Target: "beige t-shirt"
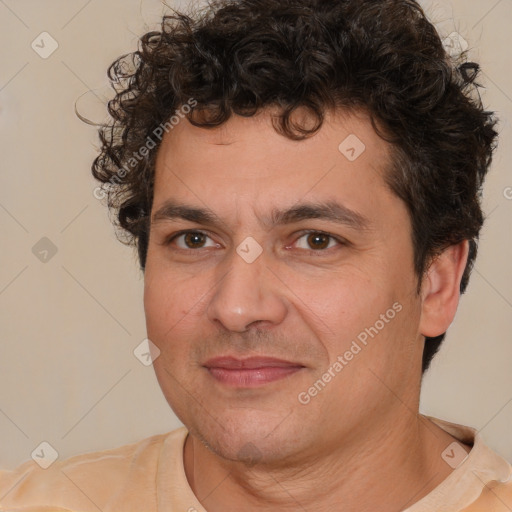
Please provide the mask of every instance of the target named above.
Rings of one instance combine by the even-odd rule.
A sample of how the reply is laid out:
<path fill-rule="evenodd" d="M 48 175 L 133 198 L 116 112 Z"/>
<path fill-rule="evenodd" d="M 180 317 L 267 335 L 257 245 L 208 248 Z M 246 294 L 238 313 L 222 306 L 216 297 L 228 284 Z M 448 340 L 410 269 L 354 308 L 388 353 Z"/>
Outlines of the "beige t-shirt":
<path fill-rule="evenodd" d="M 75 456 L 65 460 L 54 462 L 48 469 L 43 469 L 32 460 L 23 464 L 13 471 L 0 473 L 0 511 L 49 512 L 165 512 L 206 512 L 192 491 L 187 481 L 183 464 L 183 447 L 188 431 L 183 427 L 168 433 L 153 436 L 136 443 L 109 450 Z M 438 487 L 425 497 L 408 508 L 403 512 L 512 512 L 512 468 L 510 464 L 487 447 L 474 429 L 430 418 L 434 422 L 462 442 L 473 446 L 469 454 Z"/>

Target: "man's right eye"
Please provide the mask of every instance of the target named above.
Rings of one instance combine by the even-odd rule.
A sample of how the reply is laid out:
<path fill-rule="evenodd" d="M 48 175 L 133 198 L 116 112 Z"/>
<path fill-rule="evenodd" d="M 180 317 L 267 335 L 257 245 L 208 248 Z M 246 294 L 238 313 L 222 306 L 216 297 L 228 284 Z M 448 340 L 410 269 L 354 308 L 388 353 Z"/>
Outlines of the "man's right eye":
<path fill-rule="evenodd" d="M 210 247 L 220 247 L 220 245 L 216 243 L 204 232 L 187 230 L 176 233 L 172 235 L 166 240 L 165 245 L 168 246 L 174 243 L 180 250 L 187 250 L 200 249 Z M 206 244 L 209 239 L 210 241 L 209 245 Z"/>

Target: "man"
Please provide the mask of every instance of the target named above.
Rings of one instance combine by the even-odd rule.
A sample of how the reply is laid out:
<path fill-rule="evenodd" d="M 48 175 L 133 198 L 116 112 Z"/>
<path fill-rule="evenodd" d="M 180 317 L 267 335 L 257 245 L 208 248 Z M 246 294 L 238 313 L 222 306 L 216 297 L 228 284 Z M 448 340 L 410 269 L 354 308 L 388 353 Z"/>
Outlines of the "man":
<path fill-rule="evenodd" d="M 116 61 L 109 72 L 119 92 L 110 106 L 114 124 L 101 130 L 102 151 L 92 167 L 120 223 L 136 244 L 145 277 L 145 306 L 149 343 L 159 384 L 184 428 L 112 450 L 73 457 L 43 470 L 29 462 L 1 478 L 2 510 L 202 511 L 212 512 L 289 510 L 409 512 L 512 511 L 512 466 L 488 448 L 474 430 L 418 414 L 421 379 L 453 319 L 476 254 L 476 241 L 483 221 L 478 197 L 495 145 L 494 120 L 471 94 L 478 66 L 449 59 L 435 30 L 413 0 L 354 1 L 288 0 L 245 0 L 216 3 L 192 18 L 182 15 L 164 18 L 162 31 L 144 35 L 140 51 Z"/>

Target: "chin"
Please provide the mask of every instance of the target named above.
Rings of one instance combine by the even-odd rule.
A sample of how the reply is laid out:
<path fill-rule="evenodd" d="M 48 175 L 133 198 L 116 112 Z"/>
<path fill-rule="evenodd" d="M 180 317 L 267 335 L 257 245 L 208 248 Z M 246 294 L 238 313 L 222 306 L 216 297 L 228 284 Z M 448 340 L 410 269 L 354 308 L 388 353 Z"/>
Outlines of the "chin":
<path fill-rule="evenodd" d="M 274 466 L 286 460 L 292 459 L 301 452 L 301 445 L 304 439 L 304 432 L 303 427 L 298 425 L 294 428 L 281 416 L 277 419 L 275 414 L 270 418 L 263 418 L 259 411 L 252 411 L 261 415 L 257 420 L 252 414 L 236 418 L 218 418 L 218 422 L 205 419 L 204 423 L 192 422 L 188 427 L 190 432 L 214 454 L 228 461 L 239 462 L 251 467 L 257 464 Z"/>

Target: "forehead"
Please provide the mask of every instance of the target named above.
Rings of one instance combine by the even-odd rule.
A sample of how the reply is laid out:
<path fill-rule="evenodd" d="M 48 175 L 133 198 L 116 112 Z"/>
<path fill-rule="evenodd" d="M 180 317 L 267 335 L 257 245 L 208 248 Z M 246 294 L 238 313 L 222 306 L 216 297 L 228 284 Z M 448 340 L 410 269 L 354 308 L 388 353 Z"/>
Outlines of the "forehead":
<path fill-rule="evenodd" d="M 342 149 L 349 149 L 349 145 L 338 149 L 338 144 L 342 143 L 349 135 L 353 136 L 349 141 L 355 141 L 356 136 L 372 154 L 379 153 L 382 157 L 390 155 L 390 145 L 377 135 L 368 114 L 361 110 L 349 111 L 341 108 L 335 111 L 326 110 L 322 125 L 318 131 L 302 140 L 294 140 L 279 133 L 275 128 L 273 123 L 277 124 L 279 111 L 269 107 L 249 117 L 244 117 L 234 114 L 225 122 L 218 126 L 207 128 L 193 125 L 185 118 L 168 130 L 164 135 L 159 154 L 164 154 L 169 150 L 179 150 L 183 143 L 190 150 L 189 143 L 200 144 L 204 148 L 212 146 L 244 145 L 249 146 L 271 141 L 279 153 L 291 148 L 304 153 L 308 151 L 315 151 L 322 146 L 333 145 L 343 154 Z M 315 126 L 316 120 L 304 110 L 299 108 L 293 114 L 290 118 L 291 122 L 307 129 Z M 272 156 L 274 147 L 267 147 L 267 155 Z M 344 153 L 348 157 L 354 157 L 348 153 Z M 362 146 L 354 148 L 361 150 Z M 198 156 L 194 154 L 188 156 Z"/>
<path fill-rule="evenodd" d="M 302 140 L 293 140 L 277 132 L 272 124 L 272 112 L 267 110 L 250 117 L 232 116 L 226 123 L 214 128 L 196 127 L 184 119 L 164 136 L 157 156 L 154 197 L 154 208 L 170 198 L 197 204 L 206 204 L 223 209 L 248 203 L 270 209 L 277 204 L 291 207 L 297 199 L 323 200 L 341 200 L 343 205 L 356 211 L 360 210 L 366 202 L 378 206 L 380 196 L 390 194 L 383 176 L 391 164 L 391 146 L 377 135 L 368 116 L 362 112 L 327 112 L 322 126 L 314 135 Z M 295 119 L 308 126 L 312 126 L 312 120 L 299 111 Z"/>

